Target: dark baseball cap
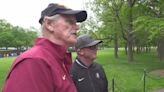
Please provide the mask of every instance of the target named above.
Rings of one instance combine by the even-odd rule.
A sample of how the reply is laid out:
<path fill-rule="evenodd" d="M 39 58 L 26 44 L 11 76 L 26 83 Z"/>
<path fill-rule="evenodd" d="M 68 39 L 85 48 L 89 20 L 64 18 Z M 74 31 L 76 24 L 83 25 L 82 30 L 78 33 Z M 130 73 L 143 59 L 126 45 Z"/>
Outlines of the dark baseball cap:
<path fill-rule="evenodd" d="M 102 43 L 102 41 L 101 40 L 97 40 L 93 39 L 90 35 L 86 34 L 84 35 L 82 35 L 77 38 L 77 42 L 75 44 L 75 49 L 79 49 L 92 46 L 97 45 L 100 43 Z"/>
<path fill-rule="evenodd" d="M 87 12 L 84 10 L 74 10 L 67 8 L 64 6 L 58 4 L 52 3 L 50 3 L 47 8 L 44 9 L 41 13 L 41 19 L 40 17 L 39 22 L 41 25 L 45 16 L 52 16 L 56 14 L 71 15 L 75 15 L 77 22 L 82 22 L 86 20 L 87 16 Z"/>

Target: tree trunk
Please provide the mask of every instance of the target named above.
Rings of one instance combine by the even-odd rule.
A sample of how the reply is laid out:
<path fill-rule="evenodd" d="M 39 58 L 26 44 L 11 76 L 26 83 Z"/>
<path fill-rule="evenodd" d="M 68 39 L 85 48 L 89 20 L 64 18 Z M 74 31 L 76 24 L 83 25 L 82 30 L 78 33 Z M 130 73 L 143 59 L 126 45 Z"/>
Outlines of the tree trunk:
<path fill-rule="evenodd" d="M 160 61 L 164 60 L 164 38 L 163 38 L 159 40 L 158 46 L 157 51 L 158 49 L 158 54 Z"/>
<path fill-rule="evenodd" d="M 128 15 L 128 26 L 127 39 L 128 55 L 128 62 L 132 62 L 133 60 L 133 54 L 132 47 L 133 49 L 132 45 L 133 43 L 132 32 L 132 25 L 133 27 L 132 21 L 133 23 L 132 14 L 132 8 L 133 4 L 132 6 L 132 0 L 128 0 L 128 8 L 129 6 Z"/>
<path fill-rule="evenodd" d="M 127 43 L 128 49 L 128 62 L 132 62 L 133 60 L 133 56 L 132 45 L 132 41 L 128 41 L 128 45 Z M 130 36 L 129 38 L 128 36 L 128 40 L 131 40 Z"/>
<path fill-rule="evenodd" d="M 127 41 L 125 44 L 125 53 L 127 56 Z"/>
<path fill-rule="evenodd" d="M 118 40 L 117 33 L 115 33 L 114 40 L 114 54 L 115 58 L 118 58 Z"/>
<path fill-rule="evenodd" d="M 8 50 L 8 47 L 6 46 L 5 50 Z"/>

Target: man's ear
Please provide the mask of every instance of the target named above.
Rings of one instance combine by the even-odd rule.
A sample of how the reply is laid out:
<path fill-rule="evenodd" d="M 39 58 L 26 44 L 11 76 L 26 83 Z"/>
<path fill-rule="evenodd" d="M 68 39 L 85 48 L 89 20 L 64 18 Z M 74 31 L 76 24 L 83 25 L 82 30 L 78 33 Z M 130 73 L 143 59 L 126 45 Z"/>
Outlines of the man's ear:
<path fill-rule="evenodd" d="M 52 25 L 52 21 L 50 20 L 46 17 L 45 16 L 44 21 L 46 27 L 49 31 L 53 31 L 54 29 Z"/>
<path fill-rule="evenodd" d="M 81 51 L 80 54 L 83 55 L 84 55 L 84 52 Z"/>
<path fill-rule="evenodd" d="M 85 54 L 84 53 L 81 49 L 77 49 L 77 52 L 81 55 Z"/>

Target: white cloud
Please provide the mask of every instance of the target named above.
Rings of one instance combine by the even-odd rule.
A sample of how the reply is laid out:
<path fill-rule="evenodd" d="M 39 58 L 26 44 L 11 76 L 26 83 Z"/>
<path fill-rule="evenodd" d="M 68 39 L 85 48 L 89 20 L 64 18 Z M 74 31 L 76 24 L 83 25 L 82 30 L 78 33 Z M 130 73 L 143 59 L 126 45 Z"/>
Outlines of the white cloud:
<path fill-rule="evenodd" d="M 65 5 L 68 7 L 72 8 L 73 9 L 83 9 L 83 0 L 0 0 L 1 4 L 0 2 L 0 19 L 4 19 L 8 21 L 10 23 L 15 26 L 17 25 L 25 28 L 30 28 L 28 27 L 33 26 L 38 29 L 39 29 L 40 25 L 38 22 L 39 18 L 40 18 L 40 14 L 43 9 L 46 8 L 49 3 L 57 3 Z"/>

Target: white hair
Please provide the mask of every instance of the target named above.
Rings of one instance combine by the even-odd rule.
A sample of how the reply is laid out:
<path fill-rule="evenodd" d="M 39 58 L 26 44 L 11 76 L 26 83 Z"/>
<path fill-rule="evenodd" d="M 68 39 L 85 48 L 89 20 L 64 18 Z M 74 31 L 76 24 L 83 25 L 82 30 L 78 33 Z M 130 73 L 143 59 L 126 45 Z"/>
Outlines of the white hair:
<path fill-rule="evenodd" d="M 57 14 L 49 17 L 47 16 L 46 18 L 50 21 L 57 21 L 61 15 Z M 43 20 L 43 22 L 41 26 L 41 31 L 43 31 L 45 26 L 44 21 L 45 21 L 45 17 Z"/>

